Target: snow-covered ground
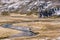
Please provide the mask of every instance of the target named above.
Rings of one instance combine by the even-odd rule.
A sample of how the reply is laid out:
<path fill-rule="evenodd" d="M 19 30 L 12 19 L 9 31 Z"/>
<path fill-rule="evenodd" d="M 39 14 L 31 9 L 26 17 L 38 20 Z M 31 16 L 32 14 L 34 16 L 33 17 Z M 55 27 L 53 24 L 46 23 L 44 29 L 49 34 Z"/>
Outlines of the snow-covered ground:
<path fill-rule="evenodd" d="M 60 10 L 58 11 L 56 11 L 56 15 L 60 15 Z"/>

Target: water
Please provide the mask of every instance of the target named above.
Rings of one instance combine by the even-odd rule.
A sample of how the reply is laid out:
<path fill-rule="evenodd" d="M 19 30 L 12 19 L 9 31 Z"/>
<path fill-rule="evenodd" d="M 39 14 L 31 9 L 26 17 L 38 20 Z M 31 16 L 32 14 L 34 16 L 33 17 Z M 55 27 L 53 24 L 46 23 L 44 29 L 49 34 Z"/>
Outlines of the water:
<path fill-rule="evenodd" d="M 29 32 L 25 32 L 17 34 L 10 36 L 11 37 L 20 37 L 31 36 L 35 36 L 35 33 Z"/>
<path fill-rule="evenodd" d="M 9 37 L 18 37 L 29 36 L 35 36 L 37 34 L 30 30 L 32 29 L 28 27 L 22 27 L 14 26 L 10 24 L 3 24 L 5 25 L 1 25 L 3 26 L 1 27 L 8 28 L 16 30 L 22 31 L 22 33 L 12 35 Z"/>

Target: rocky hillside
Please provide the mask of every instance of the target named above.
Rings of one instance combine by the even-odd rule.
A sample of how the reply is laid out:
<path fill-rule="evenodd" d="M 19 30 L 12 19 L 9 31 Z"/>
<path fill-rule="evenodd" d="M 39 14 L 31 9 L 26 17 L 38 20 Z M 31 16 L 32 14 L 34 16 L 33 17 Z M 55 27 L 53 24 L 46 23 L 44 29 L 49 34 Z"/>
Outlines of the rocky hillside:
<path fill-rule="evenodd" d="M 1 1 L 0 9 L 1 13 L 3 11 L 17 11 L 18 9 L 19 13 L 21 11 L 25 11 L 23 12 L 27 11 L 31 11 L 31 9 L 37 5 L 37 1 L 29 0 L 22 0 L 24 1 L 20 0 L 16 0 L 18 1 L 12 0 L 14 1 L 10 1 L 6 0 L 8 1 L 2 0 Z"/>
<path fill-rule="evenodd" d="M 39 6 L 41 6 L 41 5 L 44 6 L 44 9 L 43 10 L 50 7 L 49 6 L 53 5 L 54 2 L 53 1 L 55 1 L 55 0 L 52 1 L 52 0 L 47 1 L 47 0 L 0 0 L 0 13 L 2 13 L 2 12 L 8 12 L 8 13 L 15 12 L 16 13 L 16 12 L 19 12 L 19 13 L 22 12 L 22 13 L 27 13 L 32 11 L 37 11 L 37 12 L 40 11 L 42 8 L 39 8 Z M 57 2 L 57 1 L 56 2 Z"/>

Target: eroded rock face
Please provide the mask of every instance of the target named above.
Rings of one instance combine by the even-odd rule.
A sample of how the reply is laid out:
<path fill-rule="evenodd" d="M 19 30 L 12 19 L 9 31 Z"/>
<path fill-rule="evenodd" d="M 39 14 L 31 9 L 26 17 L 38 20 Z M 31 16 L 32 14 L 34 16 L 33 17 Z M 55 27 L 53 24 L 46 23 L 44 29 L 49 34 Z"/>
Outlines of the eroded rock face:
<path fill-rule="evenodd" d="M 50 1 L 47 2 L 38 0 L 1 0 L 1 2 L 0 3 L 1 3 L 0 7 L 0 11 L 17 11 L 18 10 L 22 12 L 23 11 L 24 12 L 28 12 L 29 10 L 29 12 L 34 9 L 39 10 L 37 9 L 41 10 L 39 9 L 40 7 L 37 6 L 43 6 L 43 9 L 43 10 L 47 8 L 51 5 L 52 2 Z M 41 8 L 41 9 L 42 9 L 42 8 Z"/>
<path fill-rule="evenodd" d="M 50 1 L 37 0 L 1 0 L 0 3 L 0 13 L 7 11 L 8 13 L 15 12 L 19 12 L 26 13 L 30 12 L 34 10 L 38 12 L 42 11 L 43 9 L 43 11 L 52 7 L 49 6 L 53 6 L 54 2 Z"/>
<path fill-rule="evenodd" d="M 30 10 L 33 6 L 37 5 L 37 1 L 29 0 L 1 0 L 0 4 L 1 2 L 0 8 L 0 12 L 1 10 L 4 11 L 16 11 L 14 10 L 24 11 L 29 10 L 30 12 Z"/>

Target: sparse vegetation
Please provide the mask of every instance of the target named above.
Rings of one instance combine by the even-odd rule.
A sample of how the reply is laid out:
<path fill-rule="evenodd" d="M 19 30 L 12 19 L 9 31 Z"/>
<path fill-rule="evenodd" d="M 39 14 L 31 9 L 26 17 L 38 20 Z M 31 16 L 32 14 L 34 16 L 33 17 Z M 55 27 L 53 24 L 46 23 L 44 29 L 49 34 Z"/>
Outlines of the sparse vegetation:
<path fill-rule="evenodd" d="M 60 29 L 60 23 L 59 22 L 56 23 L 55 21 L 58 21 L 59 20 L 59 18 L 58 19 L 49 19 L 49 18 L 47 19 L 46 17 L 44 20 L 43 18 L 37 19 L 37 18 L 30 18 L 28 17 L 28 18 L 25 17 L 21 17 L 21 20 L 20 17 L 19 18 L 11 17 L 9 15 L 8 17 L 4 17 L 4 18 L 8 18 L 10 20 L 11 18 L 12 20 L 10 22 L 16 21 L 14 24 L 12 23 L 14 26 L 26 26 L 26 27 L 31 27 L 32 31 L 37 32 L 37 33 L 40 33 L 33 37 L 30 37 L 26 39 L 26 40 L 29 40 L 30 39 L 32 40 L 32 39 L 35 39 L 36 38 L 36 40 L 39 39 L 40 37 L 55 37 L 55 36 L 59 36 L 60 35 L 60 32 L 58 31 Z M 11 29 L 0 28 L 0 36 L 1 36 L 0 38 L 6 38 L 7 37 L 8 38 L 11 35 L 15 34 L 15 33 L 19 33 L 18 31 L 15 30 L 11 30 Z M 17 38 L 11 38 L 15 40 L 17 39 L 19 40 L 22 39 L 22 40 L 24 39 L 25 40 L 25 37 L 23 37 L 23 39 L 18 37 Z M 1 20 L 0 22 L 2 22 L 2 20 L 6 20 L 7 21 L 6 19 L 0 19 Z M 16 23 L 17 21 L 21 21 L 21 23 Z M 26 19 L 29 19 L 29 20 L 26 20 Z M 34 19 L 37 19 L 36 21 Z M 40 20 L 39 22 L 38 20 Z M 31 19 L 33 19 L 31 20 Z M 22 22 L 22 21 L 24 21 Z M 25 21 L 27 21 L 25 22 Z M 36 30 L 36 29 L 38 29 Z M 3 34 L 5 34 L 3 35 Z M 2 16 L 3 17 L 3 16 Z M 25 19 L 25 20 L 24 20 Z M 27 22 L 28 21 L 28 22 Z M 6 22 L 7 23 L 7 22 Z M 1 24 L 1 23 L 0 23 Z M 2 32 L 3 31 L 3 32 Z M 53 34 L 52 33 L 53 33 Z"/>
<path fill-rule="evenodd" d="M 0 2 L 0 5 L 3 5 L 1 6 L 3 7 L 0 6 L 1 9 L 1 10 L 2 13 L 1 12 L 0 20 L 0 40 L 6 40 L 7 37 L 7 40 L 9 39 L 12 40 L 46 40 L 44 39 L 49 40 L 53 40 L 53 38 L 60 37 L 60 15 L 56 16 L 58 15 L 54 15 L 54 13 L 56 13 L 52 11 L 58 10 L 59 12 L 60 8 L 60 3 L 57 2 L 60 2 L 59 0 L 45 0 L 45 2 L 43 1 L 39 2 L 39 0 L 34 0 L 30 1 L 32 0 L 25 1 L 25 0 L 24 1 L 20 0 L 22 1 L 18 0 L 20 1 L 14 0 L 13 0 L 14 2 L 10 4 L 6 3 L 5 4 Z M 27 30 L 31 30 L 32 31 L 28 31 L 35 34 L 36 32 L 36 35 L 32 36 L 26 36 L 22 37 L 21 38 L 20 33 L 24 34 L 26 33 L 22 33 L 22 31 L 18 30 L 7 28 L 2 27 L 3 24 L 9 24 L 10 23 L 14 26 L 12 27 L 11 25 L 12 28 L 15 27 L 18 27 L 16 26 L 21 27 L 28 27 Z M 20 35 L 18 35 L 19 37 L 17 37 L 16 38 L 14 34 L 18 34 L 19 34 Z M 24 32 L 28 32 L 27 31 L 24 30 Z M 10 36 L 14 35 L 14 37 L 12 37 Z M 3 13 L 2 11 L 4 11 Z M 51 15 L 52 13 L 53 15 Z M 41 15 L 41 19 L 40 17 Z M 31 33 L 27 33 L 29 34 Z M 5 2 L 7 1 L 8 2 L 7 0 Z M 6 4 L 8 5 L 5 5 Z M 43 14 L 40 14 L 41 13 Z M 29 28 L 31 29 L 28 29 Z"/>
<path fill-rule="evenodd" d="M 10 14 L 9 13 L 5 11 L 6 12 L 2 12 L 1 15 L 4 16 L 9 16 Z"/>

